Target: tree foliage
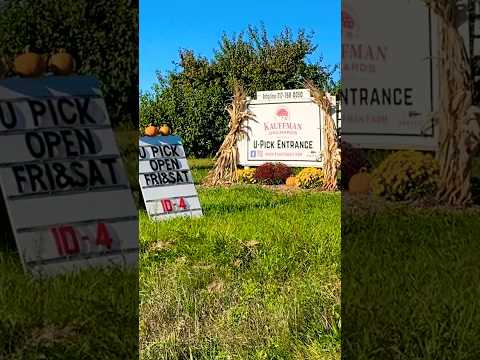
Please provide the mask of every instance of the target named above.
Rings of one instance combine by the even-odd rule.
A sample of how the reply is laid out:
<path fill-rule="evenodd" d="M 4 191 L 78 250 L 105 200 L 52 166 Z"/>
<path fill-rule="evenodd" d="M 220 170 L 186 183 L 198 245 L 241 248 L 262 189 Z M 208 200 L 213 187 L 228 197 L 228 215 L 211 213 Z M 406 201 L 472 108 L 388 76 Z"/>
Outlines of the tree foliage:
<path fill-rule="evenodd" d="M 338 86 L 332 79 L 333 73 L 337 70 L 337 66 L 329 67 L 322 64 L 322 59 L 315 63 L 309 63 L 306 58 L 317 50 L 312 40 L 313 35 L 301 30 L 295 36 L 290 29 L 286 28 L 278 35 L 270 39 L 264 26 L 257 28 L 249 26 L 246 31 L 232 37 L 223 34 L 212 60 L 196 55 L 193 51 L 184 49 L 179 52 L 178 70 L 165 74 L 157 73 L 158 81 L 150 92 L 140 94 L 140 127 L 150 124 L 166 123 L 172 127 L 174 132 L 182 137 L 188 154 L 200 157 L 215 155 L 228 130 L 228 115 L 225 109 L 232 95 L 236 83 L 242 85 L 248 96 L 254 97 L 256 92 L 264 90 L 291 89 L 302 87 L 305 80 L 310 79 L 322 89 L 331 90 Z"/>
<path fill-rule="evenodd" d="M 136 1 L 128 0 L 66 0 L 62 1 L 50 0 L 8 0 L 3 5 L 0 12 L 0 54 L 9 61 L 24 50 L 26 46 L 43 54 L 49 54 L 60 48 L 64 48 L 75 57 L 77 64 L 77 73 L 96 76 L 100 80 L 112 123 L 128 122 L 136 127 L 138 110 L 138 5 Z"/>

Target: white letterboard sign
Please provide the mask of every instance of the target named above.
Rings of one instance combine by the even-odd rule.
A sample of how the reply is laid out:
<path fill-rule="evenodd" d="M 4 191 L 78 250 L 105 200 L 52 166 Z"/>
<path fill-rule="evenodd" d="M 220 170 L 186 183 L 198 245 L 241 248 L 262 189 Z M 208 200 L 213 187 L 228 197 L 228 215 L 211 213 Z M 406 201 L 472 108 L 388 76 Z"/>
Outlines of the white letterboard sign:
<path fill-rule="evenodd" d="M 21 258 L 25 269 L 36 275 L 53 275 L 94 266 L 117 265 L 136 265 L 138 256 L 138 221 L 137 211 L 98 83 L 94 78 L 79 76 L 60 77 L 51 76 L 40 79 L 12 78 L 0 81 L 0 183 Z"/>
<path fill-rule="evenodd" d="M 176 136 L 157 136 L 155 137 L 142 137 L 139 141 L 139 181 L 146 209 L 151 219 L 160 220 L 181 216 L 188 216 L 195 217 L 202 216 L 202 209 L 188 164 L 180 137 Z"/>

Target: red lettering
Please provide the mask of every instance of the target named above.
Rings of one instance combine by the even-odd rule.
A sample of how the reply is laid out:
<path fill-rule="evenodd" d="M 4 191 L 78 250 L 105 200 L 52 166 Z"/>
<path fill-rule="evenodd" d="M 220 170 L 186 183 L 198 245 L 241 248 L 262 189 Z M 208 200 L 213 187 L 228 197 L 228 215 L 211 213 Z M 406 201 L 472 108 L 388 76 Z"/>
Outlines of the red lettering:
<path fill-rule="evenodd" d="M 164 211 L 166 212 L 170 212 L 174 209 L 173 208 L 171 201 L 168 199 L 163 199 L 165 200 L 161 200 L 162 206 Z"/>
<path fill-rule="evenodd" d="M 57 250 L 60 256 L 76 254 L 80 252 L 80 248 L 78 240 L 75 231 L 72 226 L 63 226 L 58 229 L 53 227 L 51 230 L 55 239 Z"/>
<path fill-rule="evenodd" d="M 101 245 L 107 248 L 107 249 L 111 249 L 112 244 L 112 240 L 109 234 L 107 226 L 103 223 L 99 223 L 97 226 L 97 232 L 96 243 L 97 245 Z"/>
<path fill-rule="evenodd" d="M 183 197 L 181 199 L 180 197 L 179 204 L 179 208 L 184 209 L 186 209 L 186 203 Z"/>

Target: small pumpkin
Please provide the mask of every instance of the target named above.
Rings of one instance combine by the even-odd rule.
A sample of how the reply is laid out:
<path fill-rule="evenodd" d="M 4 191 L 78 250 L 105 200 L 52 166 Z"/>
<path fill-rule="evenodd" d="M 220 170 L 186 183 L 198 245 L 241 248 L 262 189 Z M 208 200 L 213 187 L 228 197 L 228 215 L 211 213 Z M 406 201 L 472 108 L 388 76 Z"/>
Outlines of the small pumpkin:
<path fill-rule="evenodd" d="M 167 136 L 171 134 L 171 130 L 167 125 L 163 124 L 159 129 L 159 134 L 163 136 Z"/>
<path fill-rule="evenodd" d="M 349 182 L 348 187 L 350 193 L 355 194 L 366 194 L 370 193 L 371 189 L 371 176 L 367 173 L 365 168 L 362 168 L 358 173 L 352 176 Z"/>
<path fill-rule="evenodd" d="M 47 67 L 46 60 L 42 55 L 32 52 L 28 51 L 15 57 L 14 62 L 14 72 L 20 76 L 29 77 L 38 77 L 42 75 L 46 71 Z"/>
<path fill-rule="evenodd" d="M 159 132 L 157 127 L 151 124 L 145 128 L 144 131 L 145 135 L 148 136 L 157 136 Z"/>
<path fill-rule="evenodd" d="M 291 176 L 286 179 L 286 185 L 290 187 L 297 187 L 298 185 L 298 178 L 295 176 Z"/>
<path fill-rule="evenodd" d="M 68 53 L 65 49 L 60 49 L 57 53 L 53 54 L 50 58 L 48 64 L 49 71 L 53 72 L 54 74 L 63 76 L 70 75 L 74 73 L 75 67 L 75 60 L 72 55 Z"/>

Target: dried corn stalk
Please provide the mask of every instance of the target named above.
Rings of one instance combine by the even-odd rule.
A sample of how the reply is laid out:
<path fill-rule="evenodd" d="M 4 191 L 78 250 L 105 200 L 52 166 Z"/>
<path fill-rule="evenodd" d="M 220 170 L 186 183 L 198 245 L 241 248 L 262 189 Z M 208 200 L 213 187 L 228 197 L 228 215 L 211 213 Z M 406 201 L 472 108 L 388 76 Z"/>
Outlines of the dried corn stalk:
<path fill-rule="evenodd" d="M 480 130 L 479 125 L 479 109 L 473 106 L 473 83 L 469 60 L 462 36 L 458 32 L 456 24 L 456 1 L 448 0 L 423 0 L 440 19 L 440 36 L 441 40 L 439 73 L 440 77 L 440 107 L 438 116 L 439 132 L 439 148 L 437 152 L 437 157 L 440 163 L 440 186 L 437 194 L 438 200 L 450 205 L 463 207 L 471 203 L 471 179 L 473 154 L 478 150 Z"/>
<path fill-rule="evenodd" d="M 328 191 L 333 191 L 337 189 L 337 173 L 340 162 L 340 154 L 337 141 L 335 125 L 331 113 L 332 104 L 326 93 L 318 88 L 312 81 L 307 81 L 305 86 L 310 90 L 315 103 L 320 107 L 321 111 L 325 114 L 324 119 L 324 136 L 325 144 L 323 154 L 323 156 L 324 189 Z"/>
<path fill-rule="evenodd" d="M 210 171 L 203 184 L 210 186 L 223 185 L 230 185 L 237 181 L 238 148 L 237 147 L 238 142 L 243 136 L 247 136 L 245 124 L 249 119 L 253 119 L 253 114 L 248 110 L 247 105 L 246 94 L 244 90 L 241 86 L 237 85 L 234 90 L 234 93 L 231 104 L 227 108 L 230 118 L 229 127 L 230 130 L 215 157 L 216 160 L 214 168 Z"/>

